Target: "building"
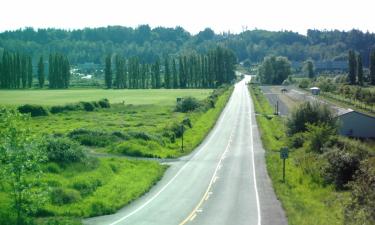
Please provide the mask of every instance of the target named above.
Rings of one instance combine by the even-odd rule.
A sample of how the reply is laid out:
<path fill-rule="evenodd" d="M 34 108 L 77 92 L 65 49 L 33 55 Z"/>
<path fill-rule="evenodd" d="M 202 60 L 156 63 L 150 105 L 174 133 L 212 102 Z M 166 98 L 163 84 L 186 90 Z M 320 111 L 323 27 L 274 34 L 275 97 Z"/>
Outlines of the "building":
<path fill-rule="evenodd" d="M 320 93 L 320 88 L 316 87 L 311 87 L 313 88 L 310 88 L 312 94 L 315 95 L 319 95 Z"/>
<path fill-rule="evenodd" d="M 339 112 L 337 116 L 339 124 L 339 134 L 345 136 L 353 137 L 358 138 L 375 138 L 375 117 L 370 116 L 356 111 L 350 110 L 345 110 L 347 111 L 343 111 Z"/>

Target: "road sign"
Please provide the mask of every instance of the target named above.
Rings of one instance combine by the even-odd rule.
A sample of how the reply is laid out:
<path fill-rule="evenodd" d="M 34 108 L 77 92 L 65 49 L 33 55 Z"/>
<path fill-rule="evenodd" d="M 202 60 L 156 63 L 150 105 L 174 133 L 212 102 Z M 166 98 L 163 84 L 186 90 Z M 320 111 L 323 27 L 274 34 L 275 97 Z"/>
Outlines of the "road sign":
<path fill-rule="evenodd" d="M 287 159 L 289 155 L 289 149 L 286 147 L 284 147 L 280 149 L 280 158 L 283 159 Z"/>

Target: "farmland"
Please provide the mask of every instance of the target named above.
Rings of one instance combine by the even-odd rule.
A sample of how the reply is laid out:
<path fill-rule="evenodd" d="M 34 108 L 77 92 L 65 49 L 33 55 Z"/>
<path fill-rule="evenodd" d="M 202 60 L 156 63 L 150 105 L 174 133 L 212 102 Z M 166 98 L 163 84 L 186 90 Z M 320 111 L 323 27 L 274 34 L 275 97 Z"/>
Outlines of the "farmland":
<path fill-rule="evenodd" d="M 226 88 L 216 93 L 215 108 L 204 107 L 204 100 L 211 95 L 212 91 L 208 89 L 184 90 L 37 90 L 25 92 L 21 91 L 1 91 L 1 104 L 7 105 L 11 108 L 24 103 L 37 103 L 48 109 L 52 106 L 68 104 L 83 101 L 97 100 L 101 98 L 108 98 L 111 103 L 111 108 L 98 108 L 93 111 L 76 110 L 29 118 L 25 126 L 30 128 L 31 134 L 35 138 L 42 138 L 46 140 L 68 140 L 63 143 L 74 141 L 86 154 L 85 158 L 80 162 L 64 163 L 62 158 L 57 161 L 50 161 L 42 165 L 43 174 L 41 179 L 47 194 L 45 203 L 38 206 L 32 215 L 39 224 L 50 223 L 57 220 L 80 224 L 79 218 L 113 213 L 120 208 L 144 194 L 161 178 L 168 167 L 153 160 L 132 159 L 131 156 L 161 158 L 173 158 L 188 154 L 200 143 L 214 124 L 230 95 L 231 89 Z M 9 210 L 11 202 L 8 192 L 10 187 L 6 185 L 0 188 L 0 224 L 13 224 L 16 214 Z M 196 98 L 202 106 L 197 110 L 186 112 L 175 112 L 176 98 L 188 96 Z M 173 128 L 187 118 L 189 123 L 184 134 L 184 151 L 181 151 L 179 138 L 174 135 Z M 97 157 L 104 153 L 108 157 Z M 126 158 L 117 156 L 127 156 Z"/>
<path fill-rule="evenodd" d="M 99 99 L 106 98 L 112 103 L 120 103 L 125 102 L 125 104 L 144 105 L 150 104 L 163 105 L 172 105 L 176 102 L 176 98 L 179 97 L 191 96 L 201 100 L 206 97 L 212 91 L 209 89 L 173 89 L 169 90 L 161 89 L 134 90 L 124 89 L 119 90 L 91 89 L 54 90 L 39 90 L 0 90 L 0 105 L 9 105 L 34 104 L 45 105 L 49 106 L 54 105 L 61 105 L 63 104 L 81 101 L 94 101 Z"/>

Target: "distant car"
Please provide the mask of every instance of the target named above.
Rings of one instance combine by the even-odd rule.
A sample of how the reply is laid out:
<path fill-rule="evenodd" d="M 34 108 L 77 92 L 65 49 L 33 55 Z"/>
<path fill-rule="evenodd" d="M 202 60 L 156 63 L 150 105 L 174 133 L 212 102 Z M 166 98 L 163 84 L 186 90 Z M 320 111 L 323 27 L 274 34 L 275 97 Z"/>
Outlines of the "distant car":
<path fill-rule="evenodd" d="M 282 93 L 287 92 L 288 92 L 288 89 L 284 88 L 282 88 L 281 91 Z"/>

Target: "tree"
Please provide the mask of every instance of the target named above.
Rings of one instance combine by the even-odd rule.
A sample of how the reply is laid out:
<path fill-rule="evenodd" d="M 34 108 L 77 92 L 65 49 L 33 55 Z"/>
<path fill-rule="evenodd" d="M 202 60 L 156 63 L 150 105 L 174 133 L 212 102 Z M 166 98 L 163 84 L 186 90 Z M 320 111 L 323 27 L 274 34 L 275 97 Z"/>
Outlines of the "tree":
<path fill-rule="evenodd" d="M 303 68 L 306 74 L 307 74 L 309 78 L 313 78 L 314 76 L 314 65 L 312 60 L 308 60 L 304 62 L 304 66 Z"/>
<path fill-rule="evenodd" d="M 308 131 L 308 124 L 315 125 L 325 124 L 330 127 L 335 128 L 336 126 L 336 119 L 330 108 L 325 104 L 305 102 L 303 103 L 291 113 L 287 121 L 288 134 L 291 135 L 298 133 Z"/>
<path fill-rule="evenodd" d="M 10 188 L 10 194 L 12 203 L 11 207 L 15 210 L 17 219 L 16 224 L 25 224 L 27 218 L 27 214 L 32 213 L 35 208 L 35 204 L 40 204 L 41 199 L 37 190 L 40 174 L 41 176 L 40 164 L 45 158 L 37 139 L 31 135 L 31 133 L 27 126 L 27 121 L 29 117 L 23 115 L 15 111 L 11 111 L 6 109 L 0 109 L 0 163 L 0 174 L 2 182 L 6 182 Z"/>
<path fill-rule="evenodd" d="M 357 65 L 357 61 L 355 53 L 353 50 L 350 50 L 348 54 L 348 59 L 349 71 L 348 75 L 350 84 L 353 85 L 356 83 L 356 77 Z"/>
<path fill-rule="evenodd" d="M 105 84 L 108 89 L 110 89 L 112 86 L 112 76 L 111 61 L 111 57 L 112 56 L 108 55 L 105 60 Z"/>
<path fill-rule="evenodd" d="M 362 58 L 360 54 L 358 54 L 357 59 L 357 77 L 359 85 L 363 86 L 364 82 L 363 77 L 363 71 Z"/>
<path fill-rule="evenodd" d="M 370 80 L 372 85 L 375 85 L 375 50 L 374 48 L 371 52 L 370 57 Z"/>
<path fill-rule="evenodd" d="M 44 67 L 44 65 L 43 56 L 40 56 L 38 64 L 38 68 L 37 72 L 38 78 L 39 87 L 42 88 L 43 88 L 45 80 Z"/>
<path fill-rule="evenodd" d="M 179 84 L 178 79 L 178 75 L 177 73 L 176 62 L 174 58 L 172 61 L 172 66 L 173 82 L 173 88 L 177 88 L 179 87 L 178 82 Z"/>
<path fill-rule="evenodd" d="M 166 56 L 164 66 L 165 73 L 164 71 L 164 77 L 165 87 L 166 89 L 170 89 L 171 87 L 171 76 L 169 64 L 169 60 Z"/>
<path fill-rule="evenodd" d="M 263 83 L 268 84 L 281 84 L 291 73 L 291 64 L 289 60 L 285 57 L 277 56 L 279 57 L 272 56 L 268 56 L 270 57 L 265 57 L 258 71 L 258 76 L 260 77 L 260 81 Z"/>
<path fill-rule="evenodd" d="M 32 71 L 33 73 L 32 63 L 32 59 L 29 55 L 27 58 L 27 64 L 26 62 L 27 70 L 27 84 L 28 88 L 31 88 L 32 86 L 33 76 Z"/>

